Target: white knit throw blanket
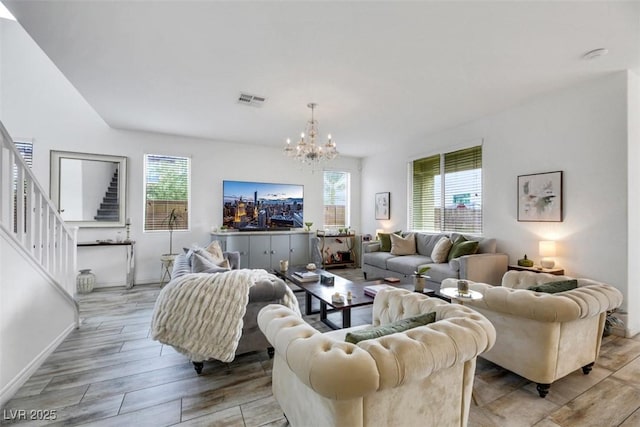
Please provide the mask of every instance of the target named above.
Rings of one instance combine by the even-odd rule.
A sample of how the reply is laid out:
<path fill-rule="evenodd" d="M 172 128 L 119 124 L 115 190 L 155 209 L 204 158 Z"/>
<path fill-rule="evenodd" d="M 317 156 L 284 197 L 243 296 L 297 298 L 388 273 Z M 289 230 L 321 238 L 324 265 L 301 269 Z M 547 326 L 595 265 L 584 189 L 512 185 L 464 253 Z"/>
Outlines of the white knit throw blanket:
<path fill-rule="evenodd" d="M 233 360 L 242 333 L 243 319 L 248 301 L 250 287 L 263 280 L 280 280 L 264 270 L 239 269 L 221 273 L 199 273 L 187 274 L 169 283 L 160 293 L 155 305 L 152 321 L 152 339 L 170 345 L 196 363 L 213 358 L 227 363 Z M 286 286 L 286 291 L 282 304 L 299 313 L 298 302 L 290 288 Z"/>

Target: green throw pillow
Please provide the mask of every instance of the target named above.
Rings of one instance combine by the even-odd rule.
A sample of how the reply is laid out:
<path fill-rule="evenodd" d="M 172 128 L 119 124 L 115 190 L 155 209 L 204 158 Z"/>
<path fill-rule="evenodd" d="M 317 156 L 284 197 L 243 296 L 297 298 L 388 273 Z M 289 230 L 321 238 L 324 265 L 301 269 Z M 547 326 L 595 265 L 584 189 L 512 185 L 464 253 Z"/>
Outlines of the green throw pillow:
<path fill-rule="evenodd" d="M 378 233 L 378 234 L 380 241 L 380 251 L 383 252 L 390 252 L 392 247 L 390 233 Z M 401 235 L 401 230 L 399 230 L 392 233 L 397 235 Z"/>
<path fill-rule="evenodd" d="M 567 280 L 552 282 L 550 282 L 543 284 L 529 287 L 528 290 L 539 292 L 550 293 L 555 293 L 562 292 L 577 288 L 578 286 L 577 280 L 573 279 L 571 280 Z"/>
<path fill-rule="evenodd" d="M 450 261 L 461 256 L 474 254 L 477 252 L 479 245 L 479 241 L 471 241 L 462 236 L 460 236 L 453 245 L 448 255 L 447 261 Z"/>
<path fill-rule="evenodd" d="M 383 336 L 405 331 L 413 328 L 435 322 L 436 312 L 430 312 L 428 313 L 419 315 L 369 329 L 353 331 L 346 334 L 345 341 L 355 344 L 361 341 L 378 338 Z"/>

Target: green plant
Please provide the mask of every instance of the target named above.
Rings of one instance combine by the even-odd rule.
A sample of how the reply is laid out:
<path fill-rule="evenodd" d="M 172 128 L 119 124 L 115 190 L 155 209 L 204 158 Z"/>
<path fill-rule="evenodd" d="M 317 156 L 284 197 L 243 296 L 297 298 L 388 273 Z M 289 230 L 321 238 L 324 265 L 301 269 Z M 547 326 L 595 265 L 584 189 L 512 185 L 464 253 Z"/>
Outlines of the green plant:
<path fill-rule="evenodd" d="M 427 272 L 430 268 L 429 266 L 425 266 L 415 271 L 414 270 L 414 275 L 417 276 L 421 276 Z"/>
<path fill-rule="evenodd" d="M 163 220 L 163 224 L 166 224 L 170 234 L 170 247 L 169 254 L 173 254 L 172 245 L 173 231 L 179 226 L 183 219 L 183 216 L 181 212 L 179 212 L 177 208 L 173 208 L 166 218 Z"/>

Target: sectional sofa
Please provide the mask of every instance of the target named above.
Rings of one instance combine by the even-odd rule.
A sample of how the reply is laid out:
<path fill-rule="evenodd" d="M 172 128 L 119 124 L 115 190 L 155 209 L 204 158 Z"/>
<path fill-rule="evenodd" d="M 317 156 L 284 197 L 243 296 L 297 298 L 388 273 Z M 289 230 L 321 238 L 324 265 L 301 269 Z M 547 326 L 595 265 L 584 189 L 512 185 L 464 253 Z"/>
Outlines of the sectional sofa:
<path fill-rule="evenodd" d="M 405 278 L 413 275 L 415 271 L 424 266 L 429 266 L 427 286 L 433 289 L 439 289 L 441 281 L 448 278 L 463 279 L 497 285 L 501 283 L 502 277 L 507 270 L 508 258 L 506 254 L 496 253 L 496 240 L 492 238 L 487 238 L 456 233 L 446 234 L 415 232 L 415 253 L 406 255 L 395 255 L 391 252 L 381 250 L 383 246 L 380 241 L 369 242 L 363 246 L 362 267 L 365 279 L 392 277 Z M 461 236 L 468 241 L 478 241 L 477 248 L 474 254 L 459 256 L 443 262 L 434 262 L 432 255 L 437 243 L 443 238 L 448 238 L 452 243 L 460 240 Z M 401 233 L 406 237 L 411 233 Z"/>

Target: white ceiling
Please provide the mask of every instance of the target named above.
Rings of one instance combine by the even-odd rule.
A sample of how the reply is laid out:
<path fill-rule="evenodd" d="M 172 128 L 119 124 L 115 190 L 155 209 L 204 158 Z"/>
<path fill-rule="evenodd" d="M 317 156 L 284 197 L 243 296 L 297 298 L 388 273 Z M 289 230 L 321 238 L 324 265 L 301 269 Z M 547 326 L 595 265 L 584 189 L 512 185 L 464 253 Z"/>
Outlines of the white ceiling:
<path fill-rule="evenodd" d="M 209 139 L 280 146 L 286 137 L 296 138 L 310 116 L 306 104 L 314 100 L 321 134 L 331 133 L 343 155 L 365 156 L 394 144 L 418 144 L 422 136 L 512 107 L 535 96 L 619 70 L 640 68 L 640 2 L 475 2 L 256 1 L 31 1 L 3 0 L 9 10 L 84 97 L 111 127 L 200 137 Z M 260 109 L 236 103 L 241 91 L 268 98 Z M 581 60 L 581 54 L 599 47 L 609 48 L 609 54 L 594 61 Z"/>

